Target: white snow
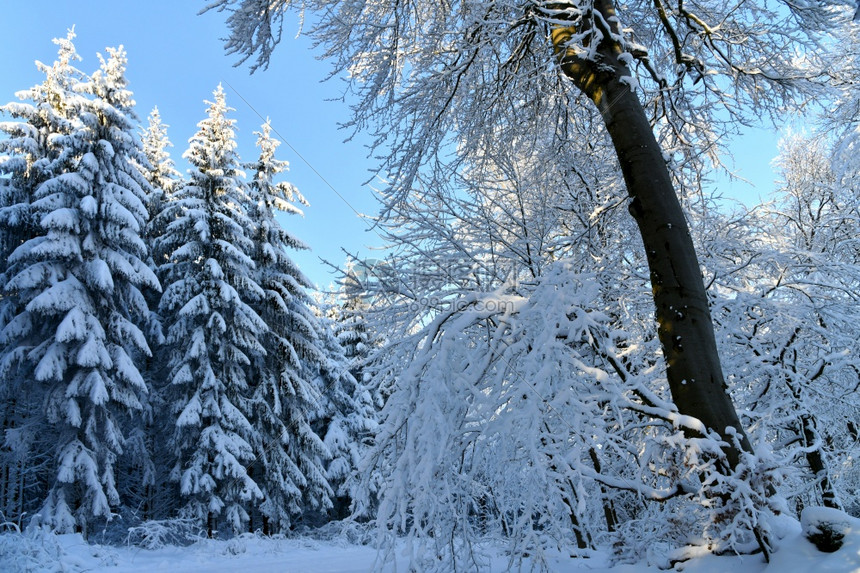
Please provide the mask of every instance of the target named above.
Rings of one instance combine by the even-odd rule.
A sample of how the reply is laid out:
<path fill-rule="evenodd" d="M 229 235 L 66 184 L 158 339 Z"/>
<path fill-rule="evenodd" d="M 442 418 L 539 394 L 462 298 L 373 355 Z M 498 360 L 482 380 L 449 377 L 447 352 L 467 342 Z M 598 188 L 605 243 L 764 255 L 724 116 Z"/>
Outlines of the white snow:
<path fill-rule="evenodd" d="M 265 538 L 249 534 L 226 541 L 202 539 L 186 547 L 168 546 L 147 550 L 136 546 L 111 546 L 86 543 L 80 535 L 70 534 L 57 536 L 37 531 L 24 534 L 6 533 L 0 535 L 0 570 L 11 572 L 42 571 L 132 573 L 148 573 L 159 571 L 178 573 L 296 572 L 347 573 L 371 571 L 407 571 L 406 551 L 395 551 L 394 559 L 377 552 L 372 546 L 351 544 L 343 536 L 322 541 L 305 537 L 291 538 Z M 799 523 L 792 520 L 785 529 L 787 534 L 767 564 L 760 555 L 732 556 L 717 556 L 704 552 L 674 566 L 671 570 L 692 573 L 841 573 L 860 572 L 860 520 L 837 511 L 839 519 L 848 525 L 843 547 L 832 553 L 821 553 L 804 537 Z M 595 552 L 574 556 L 556 552 L 547 556 L 547 565 L 552 572 L 631 573 L 659 572 L 658 568 L 642 564 L 621 564 L 612 566 L 606 553 Z M 498 572 L 512 570 L 504 551 L 488 549 L 489 559 L 482 571 Z M 833 519 L 833 511 L 815 512 L 811 514 L 820 519 Z M 513 570 L 531 570 L 531 563 L 527 560 L 520 565 L 514 562 Z"/>

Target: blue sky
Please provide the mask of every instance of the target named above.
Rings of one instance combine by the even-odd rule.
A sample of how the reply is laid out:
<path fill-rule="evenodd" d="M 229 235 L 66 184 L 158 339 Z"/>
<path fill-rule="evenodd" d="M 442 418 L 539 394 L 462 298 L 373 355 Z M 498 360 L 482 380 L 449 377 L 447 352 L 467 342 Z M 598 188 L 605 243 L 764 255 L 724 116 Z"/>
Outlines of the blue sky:
<path fill-rule="evenodd" d="M 290 161 L 290 171 L 285 178 L 298 186 L 311 205 L 304 209 L 305 217 L 280 217 L 281 223 L 312 248 L 312 252 L 296 253 L 292 256 L 314 283 L 326 287 L 333 277 L 320 257 L 339 265 L 345 261 L 344 248 L 363 257 L 375 256 L 370 248 L 382 242 L 355 213 L 373 214 L 376 208 L 370 188 L 365 184 L 371 177 L 375 161 L 368 158 L 367 139 L 361 136 L 345 141 L 351 134 L 337 126 L 349 118 L 348 106 L 339 100 L 344 86 L 338 79 L 323 82 L 329 71 L 329 64 L 316 59 L 306 38 L 294 39 L 299 29 L 296 21 L 287 24 L 283 40 L 268 70 L 249 75 L 247 66 L 234 67 L 235 57 L 225 55 L 221 38 L 226 35 L 225 14 L 212 12 L 197 16 L 203 1 L 37 0 L 0 0 L 0 52 L 4 61 L 0 77 L 0 102 L 13 101 L 15 92 L 42 82 L 43 76 L 35 69 L 35 59 L 49 64 L 55 60 L 56 48 L 50 39 L 65 36 L 68 28 L 75 26 L 77 51 L 83 59 L 77 67 L 88 74 L 99 68 L 96 54 L 121 43 L 129 54 L 128 76 L 142 122 L 157 104 L 174 145 L 173 156 L 182 172 L 185 168 L 181 155 L 205 112 L 204 99 L 209 99 L 218 82 L 223 82 L 229 104 L 237 110 L 239 153 L 245 162 L 256 158 L 254 133 L 267 116 L 285 144 L 280 147 L 280 158 Z M 724 195 L 751 203 L 771 189 L 774 177 L 769 162 L 776 153 L 777 136 L 768 130 L 755 130 L 733 142 L 736 169 L 756 187 L 719 178 L 717 183 Z"/>
<path fill-rule="evenodd" d="M 373 213 L 376 209 L 371 190 L 364 184 L 372 175 L 373 163 L 361 137 L 344 143 L 350 133 L 337 127 L 349 118 L 349 108 L 338 100 L 344 86 L 338 79 L 322 82 L 329 72 L 329 64 L 316 60 L 305 39 L 294 40 L 299 25 L 291 23 L 268 71 L 249 75 L 247 67 L 234 68 L 235 57 L 225 56 L 221 39 L 225 35 L 224 14 L 212 12 L 198 16 L 197 11 L 204 3 L 186 0 L 162 1 L 46 0 L 0 1 L 0 53 L 4 59 L 0 76 L 0 103 L 16 100 L 14 93 L 42 82 L 45 77 L 35 68 L 35 60 L 51 65 L 57 54 L 51 38 L 64 37 L 68 28 L 75 25 L 75 45 L 82 59 L 76 66 L 88 74 L 99 68 L 97 53 L 106 54 L 105 48 L 123 44 L 128 54 L 128 78 L 137 103 L 137 111 L 143 124 L 152 108 L 157 105 L 173 145 L 172 155 L 183 173 L 186 167 L 181 156 L 199 121 L 206 117 L 204 99 L 210 99 L 217 84 L 223 81 L 228 103 L 236 109 L 239 153 L 245 162 L 256 159 L 255 132 L 262 122 L 256 112 L 271 119 L 274 128 L 285 142 L 279 149 L 279 157 L 290 162 L 290 171 L 284 178 L 297 185 L 310 203 L 303 216 L 281 216 L 281 223 L 312 248 L 311 253 L 293 253 L 293 258 L 314 282 L 324 287 L 334 278 L 319 260 L 320 256 L 338 265 L 345 261 L 342 246 L 363 256 L 374 256 L 364 245 L 379 245 L 382 241 L 368 230 L 369 224 L 354 213 Z"/>

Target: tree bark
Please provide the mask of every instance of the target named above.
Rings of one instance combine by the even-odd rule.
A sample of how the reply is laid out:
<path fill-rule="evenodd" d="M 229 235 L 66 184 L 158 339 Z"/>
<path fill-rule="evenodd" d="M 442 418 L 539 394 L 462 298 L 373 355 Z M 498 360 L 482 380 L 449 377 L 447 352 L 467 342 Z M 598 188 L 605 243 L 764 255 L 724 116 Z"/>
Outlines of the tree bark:
<path fill-rule="evenodd" d="M 600 29 L 603 38 L 597 48 L 598 58 L 589 60 L 580 57 L 566 45 L 576 28 L 555 27 L 552 31 L 552 38 L 562 70 L 599 109 L 614 146 L 631 200 L 629 209 L 638 226 L 646 250 L 658 326 L 658 333 L 667 367 L 667 377 L 673 400 L 680 413 L 697 418 L 709 429 L 717 432 L 728 444 L 723 450 L 732 469 L 738 464 L 741 451 L 733 445 L 733 432 L 739 438 L 742 450 L 752 451 L 726 387 L 717 350 L 709 306 L 697 257 L 687 224 L 662 152 L 640 101 L 625 78 L 633 78 L 629 68 L 618 58 L 622 48 L 610 37 L 610 33 L 620 36 L 612 0 L 594 0 L 594 8 L 613 29 Z M 597 27 L 602 19 L 594 18 Z"/>

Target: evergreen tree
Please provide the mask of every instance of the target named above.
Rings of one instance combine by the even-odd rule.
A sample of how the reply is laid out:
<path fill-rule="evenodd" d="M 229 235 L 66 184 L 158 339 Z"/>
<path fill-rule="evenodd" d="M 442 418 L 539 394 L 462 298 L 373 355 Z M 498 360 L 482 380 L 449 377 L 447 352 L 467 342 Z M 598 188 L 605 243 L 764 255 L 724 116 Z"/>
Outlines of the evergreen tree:
<path fill-rule="evenodd" d="M 324 418 L 326 427 L 325 440 L 333 455 L 326 472 L 330 482 L 337 493 L 335 504 L 335 517 L 344 518 L 348 511 L 366 514 L 368 507 L 350 507 L 357 496 L 357 472 L 378 429 L 377 415 L 386 399 L 377 382 L 379 378 L 372 374 L 371 352 L 380 348 L 380 340 L 373 337 L 371 328 L 367 322 L 370 305 L 354 264 L 349 264 L 341 287 L 337 293 L 331 292 L 319 297 L 316 302 L 324 329 L 322 337 L 326 342 L 338 367 L 322 382 L 327 389 L 329 412 Z M 375 488 L 368 498 L 359 502 L 376 504 Z"/>
<path fill-rule="evenodd" d="M 263 339 L 266 352 L 255 365 L 256 380 L 252 402 L 254 422 L 260 433 L 256 446 L 256 461 L 252 470 L 259 479 L 266 498 L 260 509 L 264 520 L 263 530 L 284 530 L 308 508 L 325 511 L 331 508 L 332 491 L 327 481 L 324 462 L 331 455 L 311 425 L 312 414 L 321 408 L 321 388 L 315 383 L 314 375 L 326 361 L 325 349 L 320 346 L 318 318 L 314 316 L 306 289 L 310 288 L 310 282 L 290 258 L 287 249 L 306 249 L 307 246 L 282 227 L 275 219 L 275 211 L 302 214 L 293 202 L 308 204 L 295 187 L 287 182 L 276 182 L 275 178 L 287 169 L 288 163 L 274 158 L 279 142 L 271 136 L 271 127 L 267 121 L 257 133 L 260 155 L 257 161 L 247 166 L 252 172 L 250 211 L 255 229 L 253 257 L 257 267 L 257 278 L 265 293 L 255 308 L 270 330 Z"/>
<path fill-rule="evenodd" d="M 147 128 L 141 132 L 141 137 L 144 153 L 148 161 L 144 170 L 147 178 L 153 190 L 147 205 L 150 215 L 150 221 L 145 233 L 145 238 L 150 244 L 154 265 L 158 267 L 164 260 L 164 253 L 157 254 L 153 248 L 156 238 L 162 235 L 168 222 L 160 214 L 166 210 L 167 203 L 171 200 L 181 182 L 181 175 L 177 170 L 168 150 L 172 145 L 167 135 L 168 125 L 162 122 L 159 110 L 156 106 L 149 115 Z"/>
<path fill-rule="evenodd" d="M 264 292 L 255 279 L 254 263 L 250 256 L 254 245 L 245 231 L 253 226 L 243 207 L 248 204 L 246 187 L 235 150 L 234 129 L 220 84 L 197 133 L 189 140 L 189 147 L 184 156 L 191 163 L 190 180 L 181 185 L 166 213 L 170 221 L 157 245 L 169 258 L 162 266 L 165 288 L 159 308 L 166 330 L 168 399 L 175 422 L 171 444 L 173 458 L 172 479 L 177 480 L 184 503 L 183 513 L 206 524 L 211 535 L 220 515 L 234 531 L 240 531 L 248 521 L 247 506 L 264 495 L 244 466 L 254 459 L 254 444 L 260 444 L 260 432 L 250 424 L 251 366 L 266 355 L 262 342 L 268 327 L 248 303 L 260 301 Z"/>
<path fill-rule="evenodd" d="M 145 427 L 130 437 L 130 448 L 139 454 L 133 458 L 144 462 L 131 469 L 125 495 L 128 504 L 140 512 L 138 516 L 144 520 L 167 517 L 173 509 L 175 493 L 169 485 L 169 457 L 166 446 L 170 433 L 163 414 L 167 409 L 164 394 L 165 365 L 163 361 L 150 358 L 146 362 L 143 374 L 151 391 L 144 406 Z M 157 276 L 161 273 L 160 267 L 166 260 L 166 253 L 158 250 L 157 245 L 170 220 L 168 207 L 174 196 L 181 179 L 168 150 L 172 145 L 167 135 L 168 126 L 162 122 L 159 111 L 156 106 L 149 115 L 147 128 L 140 131 L 140 136 L 146 161 L 142 169 L 152 188 L 147 203 L 150 219 L 143 233 L 150 255 L 148 263 Z M 161 345 L 164 341 L 163 328 L 157 311 L 160 299 L 160 293 L 151 292 L 147 300 L 151 312 L 148 324 L 148 334 L 155 344 Z"/>
<path fill-rule="evenodd" d="M 22 102 L 9 103 L 0 109 L 17 120 L 0 123 L 0 130 L 9 137 L 0 141 L 0 218 L 0 283 L 3 289 L 0 298 L 0 428 L 5 434 L 0 442 L 0 468 L 4 477 L 0 486 L 0 509 L 7 518 L 21 525 L 23 516 L 35 512 L 48 487 L 47 463 L 49 459 L 48 450 L 52 441 L 45 425 L 45 413 L 42 407 L 44 386 L 32 384 L 32 365 L 25 356 L 35 342 L 24 343 L 8 322 L 23 311 L 28 295 L 10 287 L 9 281 L 25 267 L 24 261 L 12 262 L 12 253 L 22 244 L 40 234 L 38 217 L 31 205 L 38 187 L 56 171 L 59 149 L 52 138 L 69 133 L 73 114 L 71 102 L 78 97 L 71 87 L 85 76 L 71 64 L 79 59 L 73 43 L 74 32 L 70 30 L 66 38 L 53 40 L 59 47 L 57 60 L 50 66 L 37 62 L 37 68 L 47 76 L 41 84 L 15 94 Z"/>
<path fill-rule="evenodd" d="M 350 364 L 350 371 L 357 380 L 363 380 L 363 366 L 374 344 L 367 326 L 365 315 L 369 305 L 364 297 L 369 296 L 364 291 L 360 281 L 356 274 L 355 266 L 351 264 L 347 269 L 346 276 L 339 292 L 344 302 L 332 309 L 332 316 L 334 332 Z"/>
<path fill-rule="evenodd" d="M 71 126 L 68 133 L 52 138 L 58 149 L 51 177 L 37 188 L 31 208 L 39 219 L 39 235 L 18 246 L 9 259 L 23 268 L 6 285 L 21 295 L 25 308 L 7 326 L 4 339 L 13 347 L 26 348 L 35 381 L 46 388 L 47 419 L 57 433 L 53 451 L 52 485 L 36 521 L 62 532 L 76 527 L 85 533 L 93 519 L 108 518 L 119 501 L 114 467 L 125 446 L 121 422 L 138 414 L 146 388 L 135 359 L 150 352 L 140 325 L 146 318 L 147 308 L 141 289 L 158 287 L 158 281 L 143 261 L 148 257 L 140 233 L 147 220 L 145 201 L 149 185 L 138 168 L 142 153 L 134 138 L 131 94 L 126 88 L 124 51 L 112 49 L 90 81 L 71 86 L 78 94 L 67 101 Z"/>
<path fill-rule="evenodd" d="M 334 332 L 333 324 L 327 319 L 320 316 L 317 326 L 317 338 L 324 353 L 324 360 L 317 364 L 310 364 L 315 370 L 317 384 L 321 389 L 322 397 L 321 408 L 315 415 L 316 426 L 330 453 L 331 457 L 326 469 L 326 477 L 336 496 L 334 500 L 334 518 L 347 518 L 352 500 L 356 499 L 357 471 L 368 449 L 369 442 L 377 428 L 372 396 L 366 385 L 354 377 L 350 370 L 351 363 Z"/>

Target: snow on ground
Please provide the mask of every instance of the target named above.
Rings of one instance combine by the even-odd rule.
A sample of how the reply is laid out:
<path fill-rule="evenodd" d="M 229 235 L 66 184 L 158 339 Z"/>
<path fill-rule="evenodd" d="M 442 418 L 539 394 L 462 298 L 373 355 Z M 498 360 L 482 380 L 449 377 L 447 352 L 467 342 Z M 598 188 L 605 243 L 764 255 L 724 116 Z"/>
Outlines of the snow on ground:
<path fill-rule="evenodd" d="M 372 570 L 377 558 L 377 551 L 369 546 L 352 544 L 341 538 L 323 541 L 308 538 L 278 539 L 247 536 L 226 541 L 202 540 L 186 547 L 167 546 L 152 550 L 131 546 L 89 545 L 78 535 L 23 535 L 9 533 L 0 535 L 0 572 L 65 572 L 148 573 L 161 571 L 175 573 L 203 572 L 208 573 L 358 573 Z M 675 565 L 672 570 L 695 573 L 860 573 L 860 520 L 843 515 L 843 546 L 833 553 L 823 553 L 805 538 L 795 521 L 768 565 L 760 555 L 736 556 L 717 556 L 706 554 Z M 550 559 L 550 570 L 557 573 L 581 572 L 602 573 L 657 573 L 660 569 L 642 564 L 610 566 L 606 555 L 596 554 L 589 558 L 558 555 Z M 489 572 L 508 571 L 508 561 L 500 554 L 490 562 Z M 804 517 L 804 527 L 808 530 L 816 521 L 833 515 L 816 512 Z M 405 559 L 398 558 L 399 563 L 385 563 L 382 571 L 408 571 Z M 522 570 L 531 569 L 527 562 Z"/>

